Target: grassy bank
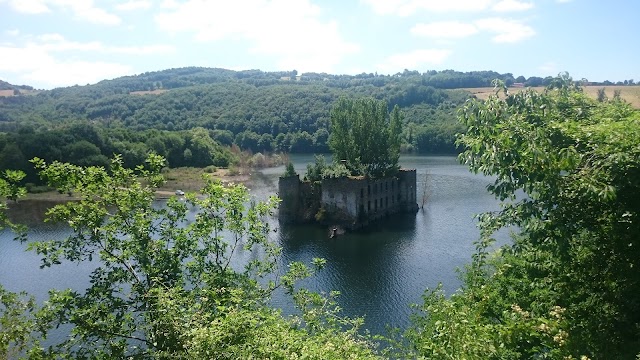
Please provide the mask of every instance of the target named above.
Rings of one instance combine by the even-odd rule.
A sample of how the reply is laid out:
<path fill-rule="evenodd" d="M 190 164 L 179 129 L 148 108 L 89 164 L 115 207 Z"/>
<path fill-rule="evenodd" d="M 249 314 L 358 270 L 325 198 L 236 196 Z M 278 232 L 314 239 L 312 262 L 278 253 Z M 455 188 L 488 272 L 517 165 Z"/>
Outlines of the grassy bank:
<path fill-rule="evenodd" d="M 166 168 L 161 171 L 166 181 L 156 192 L 157 198 L 167 198 L 175 194 L 176 190 L 181 190 L 185 192 L 198 192 L 205 186 L 205 176 L 220 180 L 224 183 L 247 183 L 250 179 L 251 173 L 261 168 L 280 166 L 288 161 L 288 156 L 284 154 L 275 154 L 263 155 L 259 153 L 255 154 L 248 152 L 242 152 L 236 150 L 239 159 L 238 163 L 227 168 L 217 168 L 213 166 L 202 168 L 187 167 L 173 168 Z M 37 187 L 40 192 L 27 194 L 26 200 L 54 201 L 66 201 L 75 198 L 66 194 L 61 194 L 54 190 L 48 191 L 42 191 L 42 186 Z"/>

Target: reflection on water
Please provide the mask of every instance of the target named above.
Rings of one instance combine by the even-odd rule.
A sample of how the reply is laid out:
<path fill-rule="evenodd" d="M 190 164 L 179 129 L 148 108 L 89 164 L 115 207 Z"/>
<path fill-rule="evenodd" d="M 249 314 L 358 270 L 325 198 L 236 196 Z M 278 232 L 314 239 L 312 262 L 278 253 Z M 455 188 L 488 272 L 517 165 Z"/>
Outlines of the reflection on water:
<path fill-rule="evenodd" d="M 340 291 L 339 303 L 345 314 L 352 316 L 365 316 L 365 327 L 376 333 L 384 332 L 386 324 L 403 327 L 407 325 L 412 303 L 419 303 L 424 289 L 435 287 L 440 281 L 449 294 L 460 286 L 456 271 L 469 261 L 479 234 L 475 224 L 474 214 L 497 209 L 497 202 L 484 190 L 491 179 L 470 173 L 452 157 L 433 157 L 411 156 L 401 158 L 401 165 L 418 171 L 418 202 L 425 193 L 428 199 L 424 208 L 411 215 L 390 217 L 365 230 L 329 239 L 325 227 L 313 225 L 284 226 L 274 221 L 279 230 L 273 234 L 283 249 L 281 260 L 283 266 L 293 261 L 310 262 L 315 256 L 327 259 L 327 266 L 314 277 L 304 281 L 302 285 L 314 290 L 328 292 L 332 290 Z M 50 269 L 39 269 L 39 258 L 33 254 L 25 252 L 26 245 L 12 240 L 13 235 L 5 230 L 0 235 L 0 282 L 12 291 L 27 290 L 43 300 L 49 287 L 82 289 L 88 285 L 88 274 L 94 266 L 90 263 L 76 264 L 67 263 Z M 67 236 L 70 232 L 64 225 L 41 222 L 44 212 L 52 203 L 26 201 L 10 210 L 12 217 L 30 223 L 29 241 L 38 241 Z M 249 186 L 253 195 L 260 200 L 276 193 L 277 177 L 284 172 L 284 167 L 266 169 L 254 175 Z M 291 156 L 297 173 L 303 174 L 307 163 L 314 160 L 312 156 Z M 291 301 L 283 294 L 276 294 L 272 302 L 286 311 L 291 311 Z M 256 254 L 238 253 L 239 257 L 246 260 Z M 502 243 L 507 240 L 505 234 L 500 234 Z"/>

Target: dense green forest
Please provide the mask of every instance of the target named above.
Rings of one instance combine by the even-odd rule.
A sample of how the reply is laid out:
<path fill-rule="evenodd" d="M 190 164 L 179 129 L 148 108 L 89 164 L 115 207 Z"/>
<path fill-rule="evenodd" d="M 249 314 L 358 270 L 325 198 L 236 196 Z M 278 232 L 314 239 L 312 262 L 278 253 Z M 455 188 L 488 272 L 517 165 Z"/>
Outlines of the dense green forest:
<path fill-rule="evenodd" d="M 0 82 L 0 89 L 13 90 L 16 96 L 0 96 L 0 168 L 12 167 L 27 170 L 27 181 L 39 181 L 26 161 L 34 156 L 84 165 L 105 165 L 114 154 L 123 154 L 126 166 L 140 163 L 152 152 L 166 157 L 170 167 L 215 165 L 224 167 L 235 159 L 227 150 L 233 143 L 241 149 L 255 152 L 328 153 L 330 107 L 341 97 L 357 98 L 370 97 L 388 102 L 389 110 L 398 105 L 404 116 L 401 152 L 434 153 L 458 153 L 454 136 L 466 129 L 455 120 L 456 112 L 470 96 L 463 88 L 491 86 L 491 80 L 500 79 L 507 85 L 520 82 L 528 86 L 550 85 L 552 78 L 524 77 L 490 71 L 461 72 L 450 70 L 421 73 L 407 70 L 394 75 L 362 74 L 352 76 L 321 73 L 265 72 L 258 70 L 235 71 L 222 69 L 190 67 L 154 72 L 103 81 L 93 85 L 67 87 L 44 91 L 37 91 L 28 86 Z"/>
<path fill-rule="evenodd" d="M 403 152 L 434 153 L 456 153 L 455 135 L 465 129 L 455 121 L 455 112 L 470 96 L 459 87 L 489 86 L 492 79 L 499 78 L 512 84 L 514 76 L 488 71 L 467 73 L 448 71 L 422 73 L 407 71 L 391 76 L 364 74 L 353 76 L 309 73 L 297 77 L 297 72 L 236 71 L 207 68 L 181 68 L 124 77 L 85 86 L 78 86 L 0 97 L 0 167 L 20 168 L 28 172 L 29 181 L 37 180 L 26 161 L 34 156 L 84 165 L 105 165 L 112 154 L 122 154 L 128 166 L 142 162 L 150 152 L 165 156 L 172 167 L 218 165 L 223 166 L 234 159 L 224 148 L 234 144 L 244 150 L 259 152 L 328 153 L 330 107 L 340 97 L 358 98 L 369 97 L 388 102 L 390 109 L 397 105 L 404 114 Z M 25 89 L 4 83 L 8 89 Z"/>

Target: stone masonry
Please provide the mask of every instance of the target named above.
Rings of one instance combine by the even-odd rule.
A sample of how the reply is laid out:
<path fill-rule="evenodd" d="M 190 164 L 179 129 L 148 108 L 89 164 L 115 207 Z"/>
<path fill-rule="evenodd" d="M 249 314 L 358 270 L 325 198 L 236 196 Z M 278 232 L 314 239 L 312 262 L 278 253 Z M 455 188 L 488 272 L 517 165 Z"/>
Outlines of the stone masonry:
<path fill-rule="evenodd" d="M 279 210 L 279 217 L 281 221 L 288 223 L 320 222 L 324 224 L 339 225 L 349 229 L 356 229 L 366 226 L 372 221 L 397 213 L 415 213 L 418 208 L 416 200 L 416 170 L 401 169 L 396 176 L 378 179 L 371 179 L 364 177 L 347 177 L 327 179 L 314 183 L 300 181 L 298 176 L 281 177 L 279 181 L 279 196 L 282 200 Z"/>

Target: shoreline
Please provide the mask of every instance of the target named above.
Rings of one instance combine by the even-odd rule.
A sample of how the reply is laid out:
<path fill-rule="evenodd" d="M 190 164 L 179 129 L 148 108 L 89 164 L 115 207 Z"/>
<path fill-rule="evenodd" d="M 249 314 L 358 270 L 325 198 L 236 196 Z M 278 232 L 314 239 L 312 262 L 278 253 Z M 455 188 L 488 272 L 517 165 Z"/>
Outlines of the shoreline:
<path fill-rule="evenodd" d="M 175 195 L 176 190 L 181 190 L 185 192 L 194 192 L 199 193 L 206 181 L 201 178 L 203 174 L 210 175 L 214 180 L 219 180 L 224 184 L 236 183 L 248 185 L 251 181 L 251 172 L 241 172 L 230 176 L 228 169 L 218 169 L 212 173 L 205 172 L 205 168 L 174 168 L 163 172 L 165 179 L 165 183 L 155 191 L 156 199 L 167 199 Z M 77 200 L 81 199 L 74 195 L 69 196 L 68 194 L 60 193 L 56 190 L 37 193 L 29 193 L 24 197 L 18 200 L 18 203 L 25 202 L 50 202 L 55 203 Z M 252 168 L 248 170 L 254 171 Z"/>
<path fill-rule="evenodd" d="M 174 191 L 179 190 L 186 192 L 194 192 L 199 193 L 206 182 L 202 179 L 202 174 L 207 174 L 220 181 L 224 184 L 239 183 L 249 186 L 253 172 L 251 172 L 229 175 L 227 169 L 219 169 L 212 173 L 206 173 L 205 169 L 187 168 L 180 168 L 176 169 L 170 169 L 163 173 L 166 181 L 162 186 L 156 189 L 155 194 L 155 200 L 164 200 L 168 199 L 172 196 L 177 196 Z M 79 196 L 71 195 L 53 190 L 40 193 L 29 193 L 24 197 L 15 202 L 3 199 L 7 205 L 7 209 L 6 213 L 11 221 L 15 223 L 28 226 L 43 222 L 46 218 L 47 211 L 52 207 L 58 204 L 80 200 Z"/>

